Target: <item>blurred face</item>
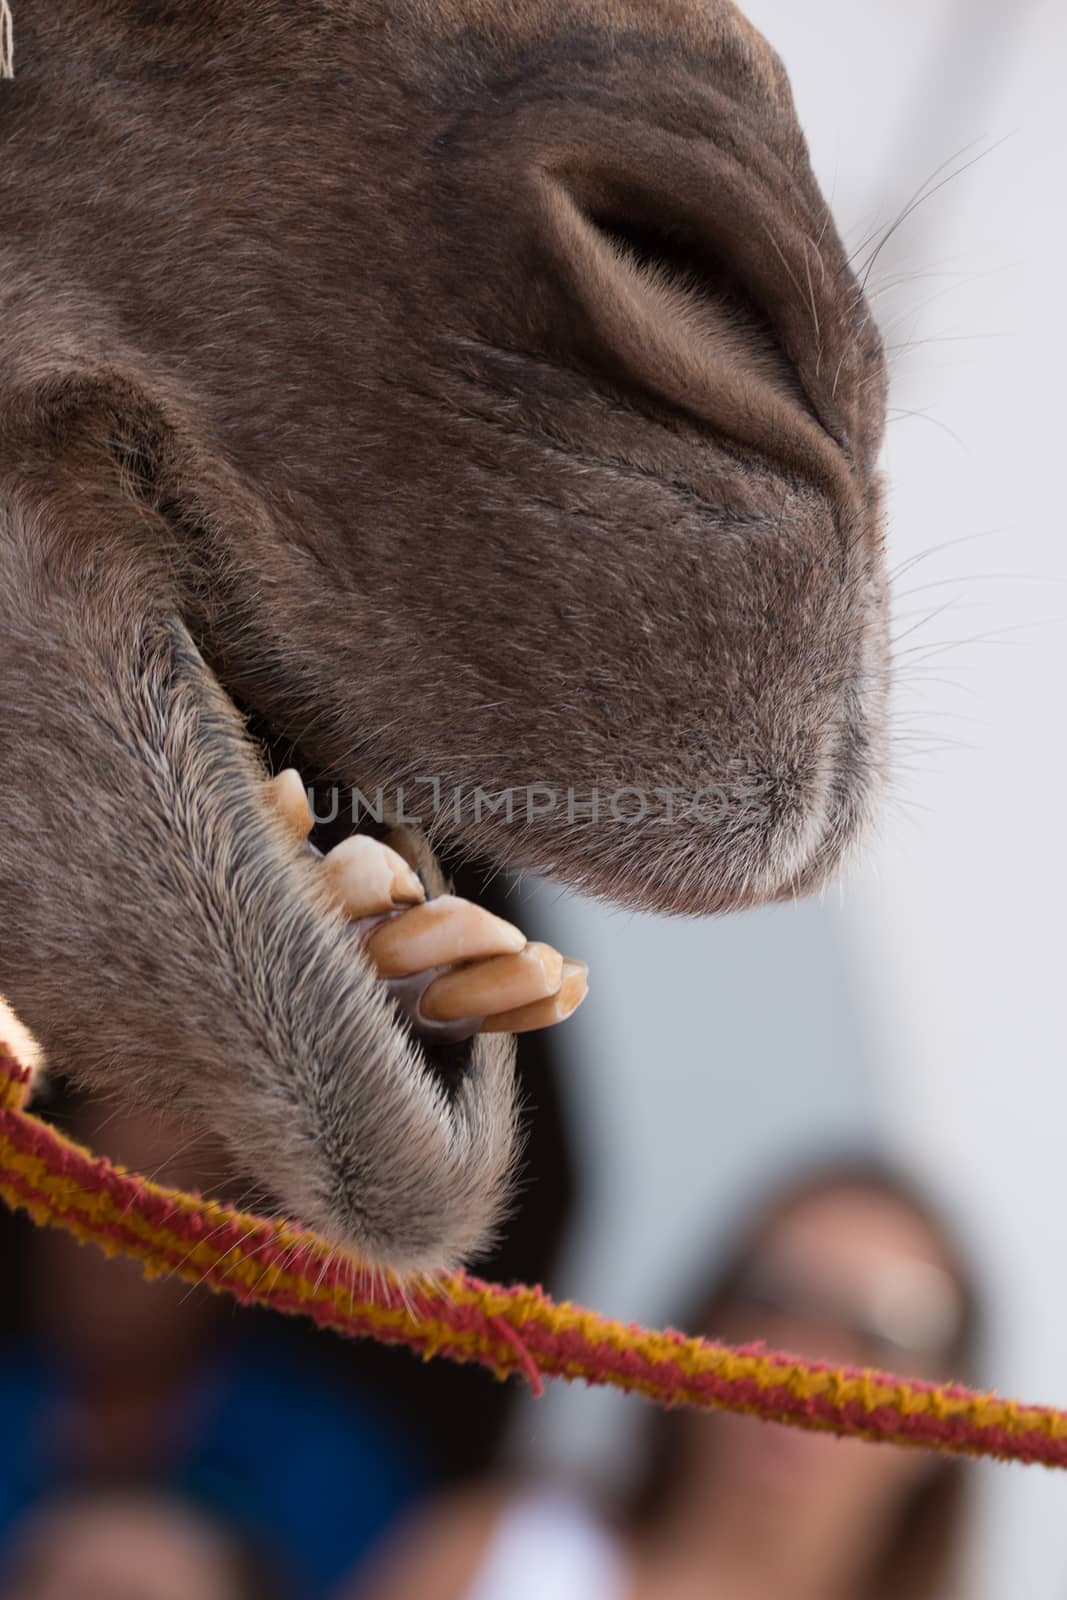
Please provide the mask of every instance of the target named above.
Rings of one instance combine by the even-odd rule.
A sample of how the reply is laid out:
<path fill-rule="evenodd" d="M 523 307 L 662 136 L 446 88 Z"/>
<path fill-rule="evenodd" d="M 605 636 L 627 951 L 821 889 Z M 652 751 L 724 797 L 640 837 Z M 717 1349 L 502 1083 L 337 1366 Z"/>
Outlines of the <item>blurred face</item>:
<path fill-rule="evenodd" d="M 128 1259 L 107 1258 L 63 1233 L 48 1231 L 38 1237 L 34 1251 L 32 1297 L 39 1338 L 70 1367 L 99 1374 L 118 1373 L 127 1383 L 143 1370 L 156 1378 L 181 1361 L 211 1323 L 213 1308 L 209 1295 L 195 1293 L 180 1279 L 145 1280 L 140 1264 Z M 117 1163 L 166 1185 L 206 1191 L 216 1187 L 224 1173 L 220 1151 L 151 1112 L 125 1108 L 116 1115 L 102 1112 L 99 1119 L 77 1134 Z"/>
<path fill-rule="evenodd" d="M 150 1600 L 231 1600 L 238 1594 L 229 1545 L 215 1530 L 181 1508 L 109 1501 L 65 1508 L 42 1515 L 31 1527 L 17 1558 L 14 1585 L 4 1590 L 9 1600 Z"/>
<path fill-rule="evenodd" d="M 772 1346 L 836 1365 L 889 1368 L 919 1378 L 943 1379 L 954 1375 L 944 1370 L 962 1310 L 960 1294 L 941 1250 L 925 1223 L 892 1197 L 851 1187 L 805 1199 L 777 1224 L 755 1251 L 735 1301 L 711 1335 L 739 1343 L 761 1340 Z M 724 1414 L 705 1429 L 700 1450 L 728 1460 L 726 1494 L 766 1512 L 776 1507 L 783 1516 L 830 1521 L 885 1510 L 932 1468 L 932 1459 L 922 1453 L 872 1445 Z"/>

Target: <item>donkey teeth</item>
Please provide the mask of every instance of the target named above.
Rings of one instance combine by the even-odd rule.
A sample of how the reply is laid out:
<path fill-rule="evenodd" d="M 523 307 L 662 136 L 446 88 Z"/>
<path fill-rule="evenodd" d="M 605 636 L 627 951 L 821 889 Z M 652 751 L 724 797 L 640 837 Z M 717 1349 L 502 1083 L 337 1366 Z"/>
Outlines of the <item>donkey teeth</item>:
<path fill-rule="evenodd" d="M 519 953 L 502 955 L 461 967 L 434 980 L 424 992 L 420 1004 L 421 1015 L 430 1021 L 447 1022 L 521 1008 L 551 996 L 559 989 L 563 975 L 563 957 L 546 944 L 530 943 Z"/>
<path fill-rule="evenodd" d="M 313 819 L 303 783 L 297 770 L 289 767 L 269 780 L 270 797 L 287 831 L 292 835 L 294 842 L 303 843 L 311 832 Z"/>
<path fill-rule="evenodd" d="M 474 904 L 451 895 L 443 895 L 391 918 L 374 929 L 366 940 L 365 951 L 381 976 L 386 978 L 410 976 L 434 967 L 519 952 L 525 945 L 526 937 L 519 929 Z"/>
<path fill-rule="evenodd" d="M 579 961 L 567 959 L 563 961 L 563 974 L 561 986 L 556 993 L 547 998 L 523 1005 L 507 1012 L 487 1016 L 479 1031 L 486 1033 L 497 1032 L 520 1033 L 550 1026 L 567 1019 L 583 1002 L 588 992 L 587 965 Z"/>
<path fill-rule="evenodd" d="M 410 826 L 400 825 L 391 829 L 385 837 L 385 843 L 399 854 L 409 865 L 413 869 L 417 869 L 419 864 L 419 854 L 414 831 Z"/>
<path fill-rule="evenodd" d="M 350 918 L 357 919 L 395 910 L 398 906 L 413 905 L 424 900 L 425 894 L 421 881 L 403 858 L 386 845 L 366 835 L 355 835 L 335 846 L 322 860 L 329 890 Z"/>

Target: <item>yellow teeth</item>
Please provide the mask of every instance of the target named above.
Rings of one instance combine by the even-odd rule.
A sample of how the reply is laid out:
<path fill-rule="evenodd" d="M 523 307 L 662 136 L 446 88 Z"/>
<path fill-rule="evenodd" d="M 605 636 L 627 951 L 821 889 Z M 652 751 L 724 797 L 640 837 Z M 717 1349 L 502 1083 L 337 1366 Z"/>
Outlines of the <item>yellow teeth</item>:
<path fill-rule="evenodd" d="M 389 847 L 366 835 L 356 835 L 336 845 L 323 859 L 323 868 L 330 891 L 349 917 L 355 919 L 385 913 L 401 906 L 417 904 L 425 899 L 423 887 L 418 877 L 404 859 Z"/>
<path fill-rule="evenodd" d="M 588 993 L 587 968 L 585 963 L 569 959 L 563 961 L 563 973 L 561 985 L 556 993 L 547 998 L 521 1006 L 509 1011 L 488 1016 L 479 1031 L 488 1033 L 493 1032 L 521 1033 L 554 1025 L 565 1020 L 576 1011 Z"/>
<path fill-rule="evenodd" d="M 473 963 L 441 976 L 429 985 L 420 1002 L 421 1013 L 428 1020 L 445 1022 L 523 1007 L 555 994 L 563 979 L 563 961 L 558 952 L 546 944 L 530 943 L 521 951 Z"/>
<path fill-rule="evenodd" d="M 270 798 L 286 828 L 296 843 L 302 843 L 310 834 L 313 824 L 313 819 L 302 780 L 296 769 L 290 768 L 284 770 L 269 781 Z"/>
<path fill-rule="evenodd" d="M 588 993 L 586 964 L 564 959 L 552 946 L 528 942 L 520 929 L 471 902 L 446 894 L 427 901 L 424 885 L 415 869 L 419 856 L 418 842 L 409 829 L 399 828 L 390 835 L 391 844 L 358 834 L 336 845 L 321 861 L 329 894 L 352 922 L 385 917 L 365 932 L 364 950 L 382 979 L 407 979 L 448 967 L 431 980 L 419 998 L 404 1002 L 417 1028 L 419 1017 L 427 1027 L 484 1018 L 480 1031 L 518 1033 L 551 1026 L 571 1016 Z M 306 842 L 315 824 L 305 788 L 297 769 L 288 768 L 269 780 L 269 799 L 288 834 L 296 845 Z"/>
<path fill-rule="evenodd" d="M 526 943 L 525 936 L 518 928 L 469 902 L 450 895 L 443 895 L 391 919 L 374 930 L 366 940 L 366 952 L 382 977 L 407 977 L 434 967 L 519 952 Z"/>
<path fill-rule="evenodd" d="M 407 826 L 396 826 L 386 835 L 385 843 L 403 857 L 414 870 L 419 866 L 419 854 L 416 836 L 413 830 Z"/>

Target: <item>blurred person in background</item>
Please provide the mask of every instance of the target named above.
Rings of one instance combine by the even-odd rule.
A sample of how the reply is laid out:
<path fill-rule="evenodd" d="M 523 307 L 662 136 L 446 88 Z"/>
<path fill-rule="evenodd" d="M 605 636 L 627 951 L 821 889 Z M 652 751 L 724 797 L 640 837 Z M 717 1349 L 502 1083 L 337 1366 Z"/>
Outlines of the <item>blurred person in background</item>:
<path fill-rule="evenodd" d="M 0 1568 L 43 1508 L 57 1499 L 131 1483 L 202 1507 L 241 1543 L 261 1549 L 287 1600 L 314 1600 L 327 1593 L 391 1522 L 433 1480 L 420 1453 L 369 1390 L 336 1374 L 315 1358 L 315 1345 L 286 1319 L 252 1311 L 172 1277 L 146 1282 L 136 1261 L 107 1258 L 61 1231 L 24 1230 L 6 1276 L 13 1287 L 0 1369 Z M 157 1181 L 218 1194 L 234 1185 L 220 1151 L 152 1112 L 103 1106 L 74 1097 L 58 1109 L 77 1139 Z M 71 1525 L 96 1540 L 98 1523 L 135 1533 L 135 1518 L 115 1511 L 80 1519 Z M 138 1534 L 131 1547 L 131 1562 L 144 1547 Z M 152 1538 L 163 1529 L 158 1518 L 148 1526 Z"/>
<path fill-rule="evenodd" d="M 275 1600 L 279 1594 L 264 1563 L 221 1528 L 192 1507 L 174 1499 L 150 1498 L 141 1493 L 111 1491 L 57 1502 L 40 1509 L 27 1520 L 1 1580 L 4 1600 Z"/>
<path fill-rule="evenodd" d="M 640 1452 L 636 1487 L 626 1502 L 605 1513 L 582 1495 L 553 1486 L 496 1485 L 439 1504 L 394 1537 L 375 1563 L 347 1592 L 344 1600 L 939 1600 L 958 1594 L 966 1524 L 967 1468 L 960 1460 L 793 1429 L 732 1413 L 652 1412 Z M 965 1381 L 973 1376 L 977 1330 L 976 1293 L 969 1273 L 944 1223 L 906 1181 L 880 1164 L 859 1162 L 816 1169 L 779 1192 L 750 1223 L 729 1260 L 697 1297 L 680 1325 L 735 1344 L 757 1341 L 829 1363 L 888 1369 L 925 1380 Z"/>

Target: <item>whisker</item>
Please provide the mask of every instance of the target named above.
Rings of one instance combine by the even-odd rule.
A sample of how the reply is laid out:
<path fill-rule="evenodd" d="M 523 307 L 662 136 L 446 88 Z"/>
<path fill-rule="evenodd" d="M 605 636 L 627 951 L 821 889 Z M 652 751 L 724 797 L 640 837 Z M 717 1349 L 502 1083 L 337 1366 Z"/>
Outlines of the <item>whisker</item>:
<path fill-rule="evenodd" d="M 869 259 L 861 269 L 862 273 L 861 286 L 865 292 L 870 274 L 882 251 L 893 236 L 912 214 L 949 184 L 956 180 L 1015 135 L 1007 134 L 986 149 L 973 156 L 962 165 L 942 178 L 932 188 L 928 188 L 929 179 L 912 201 L 908 203 L 880 241 Z M 949 162 L 945 162 L 931 177 L 936 177 Z M 959 154 L 974 146 L 978 141 L 971 141 Z"/>
<path fill-rule="evenodd" d="M 1067 617 L 1044 619 L 1010 625 L 985 634 L 954 641 L 942 641 L 929 646 L 917 645 L 899 653 L 902 657 L 916 653 L 919 663 L 951 650 L 978 645 L 1006 647 L 1025 645 L 1028 641 L 1005 637 L 1004 635 L 1050 625 L 1062 626 L 1067 621 Z"/>
<path fill-rule="evenodd" d="M 941 419 L 935 417 L 925 410 L 894 407 L 886 414 L 889 422 L 908 420 L 923 420 L 938 428 L 946 434 L 962 449 L 969 455 L 973 454 L 971 448 L 956 431 Z"/>
<path fill-rule="evenodd" d="M 923 615 L 918 622 L 914 623 L 900 633 L 890 637 L 890 647 L 895 650 L 896 645 L 902 640 L 925 626 L 939 616 L 956 608 L 957 603 L 956 599 L 950 599 L 940 606 L 936 607 Z"/>
<path fill-rule="evenodd" d="M 889 572 L 889 580 L 893 585 L 909 570 L 930 557 L 962 544 L 1002 534 L 1012 530 L 1007 524 L 993 528 L 977 531 L 970 534 L 958 536 L 939 543 L 908 558 L 897 567 Z"/>
<path fill-rule="evenodd" d="M 958 578 L 946 578 L 932 581 L 900 593 L 900 598 L 908 598 L 931 589 L 957 584 L 965 584 L 985 582 L 1028 582 L 1044 584 L 1067 584 L 1067 577 L 1056 574 L 1045 574 L 1006 572 L 1004 573 L 979 573 L 962 576 Z"/>

